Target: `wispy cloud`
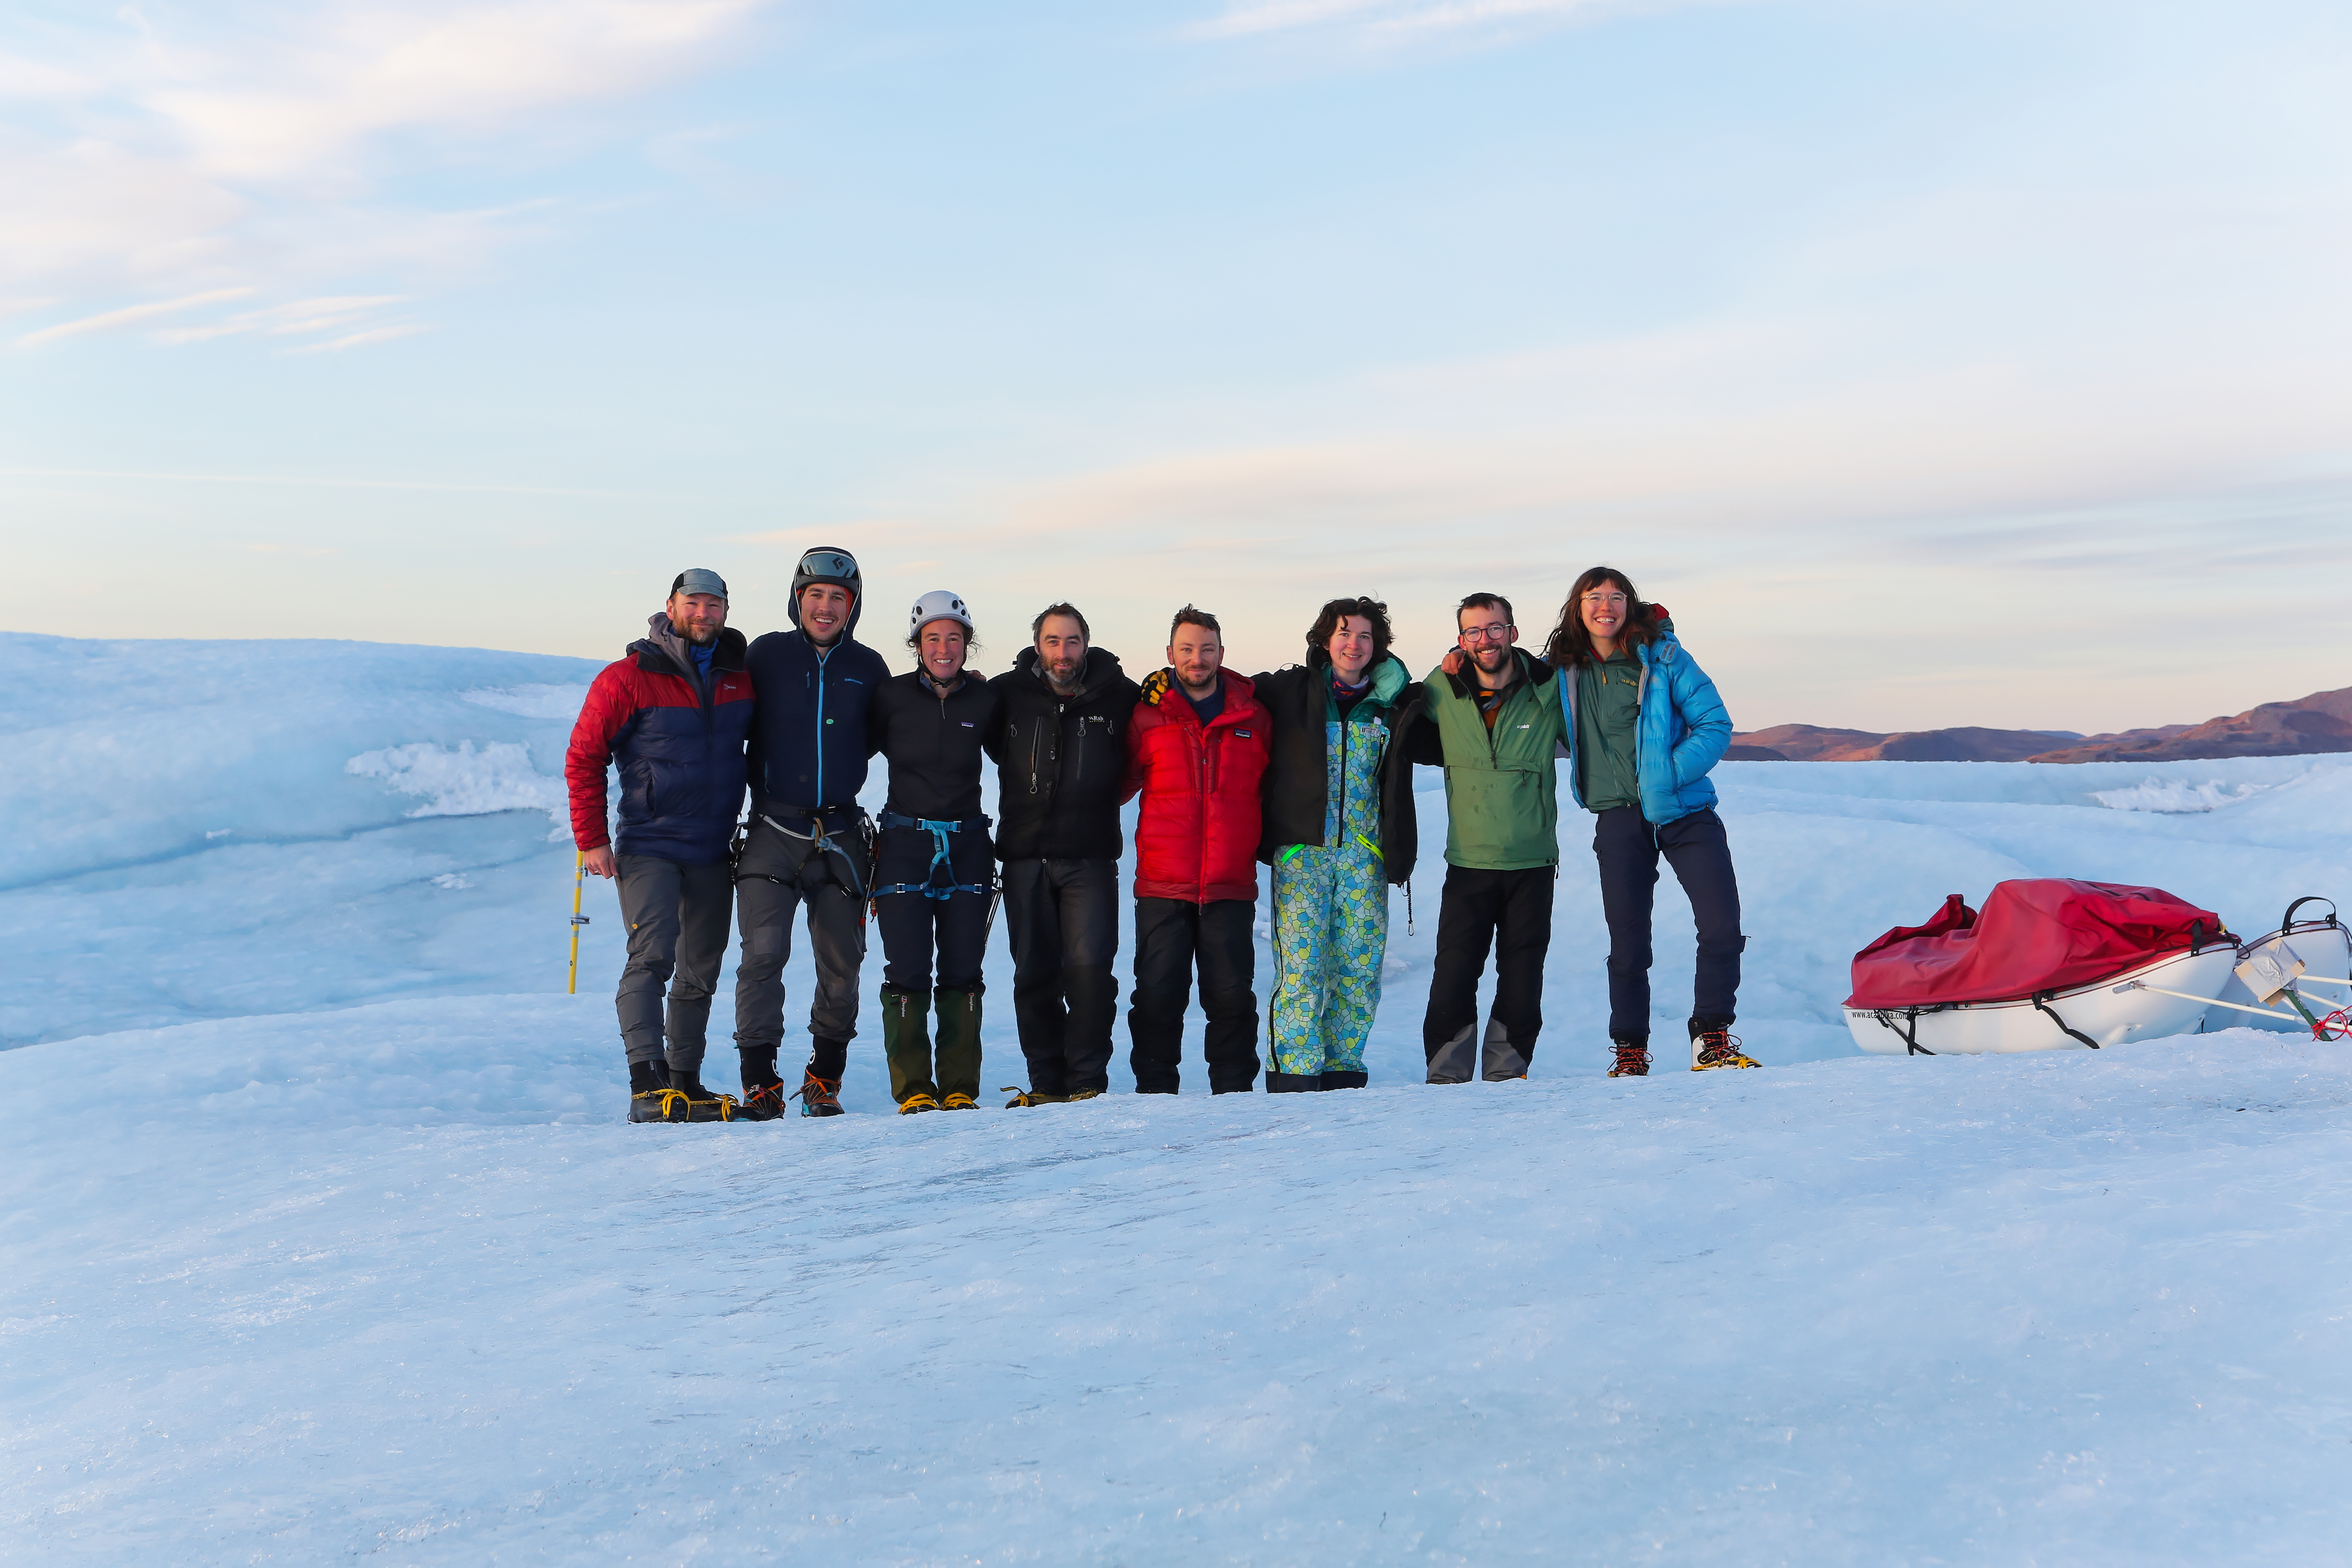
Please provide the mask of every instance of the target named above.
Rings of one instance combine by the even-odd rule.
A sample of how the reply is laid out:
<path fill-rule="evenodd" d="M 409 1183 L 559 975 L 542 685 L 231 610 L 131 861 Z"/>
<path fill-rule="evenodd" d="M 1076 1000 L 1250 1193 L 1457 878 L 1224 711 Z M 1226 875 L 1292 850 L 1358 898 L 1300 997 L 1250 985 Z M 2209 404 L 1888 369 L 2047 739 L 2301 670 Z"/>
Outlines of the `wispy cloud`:
<path fill-rule="evenodd" d="M 1239 38 L 1317 30 L 1343 34 L 1363 43 L 1374 44 L 1562 20 L 1597 14 L 1660 9 L 1675 5 L 1721 3 L 1725 0 L 1243 0 L 1193 27 L 1193 36 L 1208 38 Z"/>
<path fill-rule="evenodd" d="M 423 323 L 399 323 L 369 329 L 338 337 L 330 341 L 310 344 L 290 351 L 297 353 L 342 351 L 411 336 L 430 330 Z"/>
<path fill-rule="evenodd" d="M 176 298 L 118 309 L 49 326 L 22 336 L 17 341 L 20 346 L 29 347 L 72 337 L 134 326 L 155 318 L 224 301 L 248 297 L 256 291 L 250 288 L 232 288 L 208 290 Z"/>
<path fill-rule="evenodd" d="M 69 295 L 208 292 L 236 284 L 271 292 L 388 271 L 407 280 L 478 257 L 511 226 L 512 210 L 449 214 L 400 210 L 381 193 L 421 163 L 520 134 L 545 142 L 597 132 L 564 112 L 645 93 L 709 64 L 771 0 L 359 0 L 318 5 L 268 0 L 210 14 L 179 9 L 154 20 L 132 5 L 81 27 L 0 16 L 0 288 Z M 133 319 L 114 310 L 100 326 L 68 321 L 37 335 L 46 342 Z M 165 300 L 125 308 L 152 315 L 178 305 Z"/>
<path fill-rule="evenodd" d="M 323 297 L 293 301 L 240 313 L 215 322 L 198 326 L 168 329 L 156 333 L 157 341 L 168 344 L 197 342 L 226 337 L 250 334 L 275 336 L 299 335 L 349 327 L 369 314 L 405 300 L 400 295 Z"/>
<path fill-rule="evenodd" d="M 639 92 L 705 60 L 720 40 L 766 0 L 517 0 L 488 5 L 437 0 L 379 2 L 330 8 L 284 39 L 243 39 L 251 53 L 209 55 L 199 79 L 151 89 L 144 101 L 181 132 L 206 171 L 227 178 L 276 180 L 344 176 L 358 143 L 385 132 L 419 127 L 488 132 L 540 110 Z"/>

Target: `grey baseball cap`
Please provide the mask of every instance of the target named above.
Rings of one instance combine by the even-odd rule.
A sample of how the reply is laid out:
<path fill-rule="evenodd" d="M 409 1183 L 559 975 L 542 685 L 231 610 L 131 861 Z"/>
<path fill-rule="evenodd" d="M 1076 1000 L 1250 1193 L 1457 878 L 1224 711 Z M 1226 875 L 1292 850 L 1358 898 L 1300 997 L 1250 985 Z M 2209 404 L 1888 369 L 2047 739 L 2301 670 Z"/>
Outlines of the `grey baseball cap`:
<path fill-rule="evenodd" d="M 672 594 L 715 595 L 724 600 L 730 596 L 723 578 L 714 572 L 698 568 L 686 571 L 678 574 L 673 584 Z"/>

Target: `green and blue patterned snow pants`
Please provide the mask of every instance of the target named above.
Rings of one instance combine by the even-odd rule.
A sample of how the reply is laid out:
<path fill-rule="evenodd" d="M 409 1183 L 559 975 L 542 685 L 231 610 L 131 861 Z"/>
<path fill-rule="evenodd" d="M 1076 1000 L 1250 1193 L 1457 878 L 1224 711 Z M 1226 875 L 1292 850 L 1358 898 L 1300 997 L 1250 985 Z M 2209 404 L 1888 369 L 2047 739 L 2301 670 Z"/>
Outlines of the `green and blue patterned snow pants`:
<path fill-rule="evenodd" d="M 1388 891 L 1380 858 L 1362 843 L 1352 842 L 1339 849 L 1300 846 L 1274 867 L 1276 991 L 1269 1009 L 1274 1071 L 1298 1075 L 1363 1070 L 1363 1048 L 1379 1004 L 1388 926 Z"/>

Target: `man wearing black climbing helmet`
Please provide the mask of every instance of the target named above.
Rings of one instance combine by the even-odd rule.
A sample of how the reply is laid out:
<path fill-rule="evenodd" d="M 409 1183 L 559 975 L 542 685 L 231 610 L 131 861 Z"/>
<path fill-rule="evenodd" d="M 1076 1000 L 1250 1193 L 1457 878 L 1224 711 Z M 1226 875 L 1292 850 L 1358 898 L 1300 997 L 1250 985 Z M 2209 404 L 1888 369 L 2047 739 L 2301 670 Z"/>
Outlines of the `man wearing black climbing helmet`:
<path fill-rule="evenodd" d="M 751 644 L 748 662 L 763 698 L 756 704 L 749 745 L 752 808 L 734 871 L 741 950 L 737 980 L 737 1043 L 742 1064 L 746 1116 L 765 1120 L 781 1114 L 786 1095 L 775 1061 L 783 1038 L 784 970 L 794 911 L 804 908 L 817 979 L 809 1018 L 811 1053 L 798 1093 L 804 1115 L 839 1115 L 839 1093 L 848 1041 L 856 1036 L 867 896 L 871 881 L 870 826 L 856 801 L 866 779 L 868 706 L 889 673 L 882 656 L 853 637 L 862 606 L 862 578 L 854 555 L 824 546 L 805 552 L 795 566 L 789 610 L 795 630 L 765 634 Z"/>

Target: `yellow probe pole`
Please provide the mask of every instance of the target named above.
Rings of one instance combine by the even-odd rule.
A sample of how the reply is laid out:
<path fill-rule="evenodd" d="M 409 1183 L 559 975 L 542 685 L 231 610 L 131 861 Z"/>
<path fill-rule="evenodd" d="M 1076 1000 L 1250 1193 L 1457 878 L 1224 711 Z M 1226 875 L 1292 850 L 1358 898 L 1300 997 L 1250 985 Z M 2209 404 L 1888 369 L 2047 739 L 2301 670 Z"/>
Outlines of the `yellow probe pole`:
<path fill-rule="evenodd" d="M 574 900 L 571 921 L 571 955 L 567 994 L 576 994 L 580 928 L 589 923 L 589 919 L 581 913 L 584 879 L 584 853 L 575 848 Z"/>

